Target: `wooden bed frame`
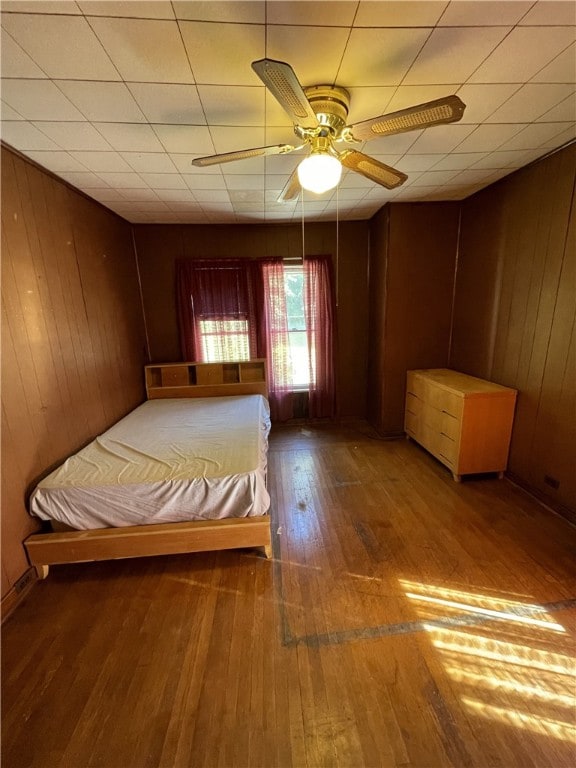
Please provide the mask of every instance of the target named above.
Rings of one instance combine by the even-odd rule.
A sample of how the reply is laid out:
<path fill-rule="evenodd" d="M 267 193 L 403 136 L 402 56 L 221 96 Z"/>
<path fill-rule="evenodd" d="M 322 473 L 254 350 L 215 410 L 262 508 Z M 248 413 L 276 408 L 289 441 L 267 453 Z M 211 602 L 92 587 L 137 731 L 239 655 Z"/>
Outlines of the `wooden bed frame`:
<path fill-rule="evenodd" d="M 271 557 L 270 518 L 268 514 L 260 517 L 227 518 L 210 521 L 200 521 L 85 530 L 68 530 L 30 535 L 24 542 L 30 563 L 34 566 L 39 578 L 46 578 L 50 565 L 54 564 L 185 553 L 237 548 L 262 547 L 267 558 Z M 147 399 L 181 397 L 213 397 L 231 395 L 268 394 L 265 359 L 225 363 L 180 363 L 149 365 L 145 367 Z"/>

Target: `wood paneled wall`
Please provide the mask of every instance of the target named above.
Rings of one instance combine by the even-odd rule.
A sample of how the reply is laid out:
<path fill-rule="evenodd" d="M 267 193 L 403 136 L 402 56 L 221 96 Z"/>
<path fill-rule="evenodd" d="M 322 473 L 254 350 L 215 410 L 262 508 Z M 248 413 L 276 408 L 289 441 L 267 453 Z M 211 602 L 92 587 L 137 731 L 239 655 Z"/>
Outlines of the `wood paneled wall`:
<path fill-rule="evenodd" d="M 576 168 L 576 145 L 572 146 L 522 170 L 463 202 L 460 249 L 455 298 L 451 367 L 519 389 L 508 470 L 520 481 L 559 506 L 571 509 L 576 520 L 576 474 L 573 467 L 576 454 L 576 336 L 574 330 L 576 311 L 576 213 L 574 199 Z M 556 490 L 545 480 L 546 476 L 560 484 Z"/>
<path fill-rule="evenodd" d="M 369 382 L 371 423 L 384 435 L 397 435 L 403 432 L 404 402 L 407 370 L 419 368 L 444 367 L 448 365 L 453 291 L 458 235 L 459 203 L 419 203 L 389 204 L 371 220 L 370 239 L 370 355 L 371 361 Z"/>
<path fill-rule="evenodd" d="M 135 234 L 152 362 L 176 361 L 181 359 L 174 293 L 174 263 L 178 257 L 213 258 L 302 257 L 302 233 L 300 225 L 223 225 L 217 226 L 189 225 L 140 225 L 135 227 Z M 364 418 L 366 413 L 366 375 L 368 347 L 368 222 L 341 222 L 337 236 L 336 223 L 312 223 L 305 226 L 306 254 L 332 254 L 338 289 L 338 308 L 337 312 L 338 334 L 337 370 L 338 414 L 346 418 Z"/>
<path fill-rule="evenodd" d="M 3 597 L 28 567 L 21 541 L 37 527 L 25 507 L 27 493 L 40 477 L 143 400 L 144 329 L 130 225 L 3 147 L 2 152 L 2 580 Z"/>

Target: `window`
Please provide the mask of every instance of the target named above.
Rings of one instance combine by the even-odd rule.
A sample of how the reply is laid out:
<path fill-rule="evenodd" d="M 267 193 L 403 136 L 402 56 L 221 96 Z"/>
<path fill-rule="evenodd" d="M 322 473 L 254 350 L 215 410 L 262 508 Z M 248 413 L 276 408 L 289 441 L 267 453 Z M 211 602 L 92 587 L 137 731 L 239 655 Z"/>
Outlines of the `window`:
<path fill-rule="evenodd" d="M 201 344 L 201 359 L 206 362 L 219 362 L 249 360 L 250 356 L 250 345 L 248 319 L 209 319 L 199 318 L 199 333 Z"/>
<path fill-rule="evenodd" d="M 290 378 L 294 389 L 308 389 L 311 383 L 310 378 L 310 359 L 304 302 L 304 272 L 302 266 L 284 266 L 284 281 L 286 301 L 286 310 L 289 350 Z"/>

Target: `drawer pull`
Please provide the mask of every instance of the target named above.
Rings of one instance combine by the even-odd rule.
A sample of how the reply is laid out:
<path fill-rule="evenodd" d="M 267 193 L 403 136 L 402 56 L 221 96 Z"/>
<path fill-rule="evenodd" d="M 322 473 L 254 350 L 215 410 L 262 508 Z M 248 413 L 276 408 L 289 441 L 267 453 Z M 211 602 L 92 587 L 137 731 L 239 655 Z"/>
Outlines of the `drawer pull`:
<path fill-rule="evenodd" d="M 453 465 L 453 461 L 446 456 L 440 452 L 437 454 L 442 457 L 448 464 Z"/>
<path fill-rule="evenodd" d="M 454 438 L 453 438 L 449 435 L 442 431 L 439 433 L 453 442 L 454 442 Z"/>
<path fill-rule="evenodd" d="M 449 412 L 444 409 L 442 409 L 442 413 L 451 417 L 452 418 L 457 419 L 458 417 L 453 414 Z"/>

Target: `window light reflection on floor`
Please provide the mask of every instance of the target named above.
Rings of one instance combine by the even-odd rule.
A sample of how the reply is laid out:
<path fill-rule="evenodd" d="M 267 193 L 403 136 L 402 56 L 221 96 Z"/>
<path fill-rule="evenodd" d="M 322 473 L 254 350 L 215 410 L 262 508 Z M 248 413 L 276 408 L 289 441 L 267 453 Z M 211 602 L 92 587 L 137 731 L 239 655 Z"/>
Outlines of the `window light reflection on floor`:
<path fill-rule="evenodd" d="M 525 731 L 572 743 L 576 737 L 574 714 L 576 706 L 576 662 L 572 655 L 573 642 L 563 626 L 552 618 L 544 606 L 525 600 L 512 600 L 495 595 L 401 580 L 401 586 L 422 620 L 422 625 L 428 633 L 449 678 L 456 685 L 463 706 L 472 714 Z M 467 629 L 457 624 L 465 617 L 471 619 Z M 475 623 L 482 625 L 482 634 L 473 628 Z M 454 629 L 445 624 L 454 619 Z"/>

